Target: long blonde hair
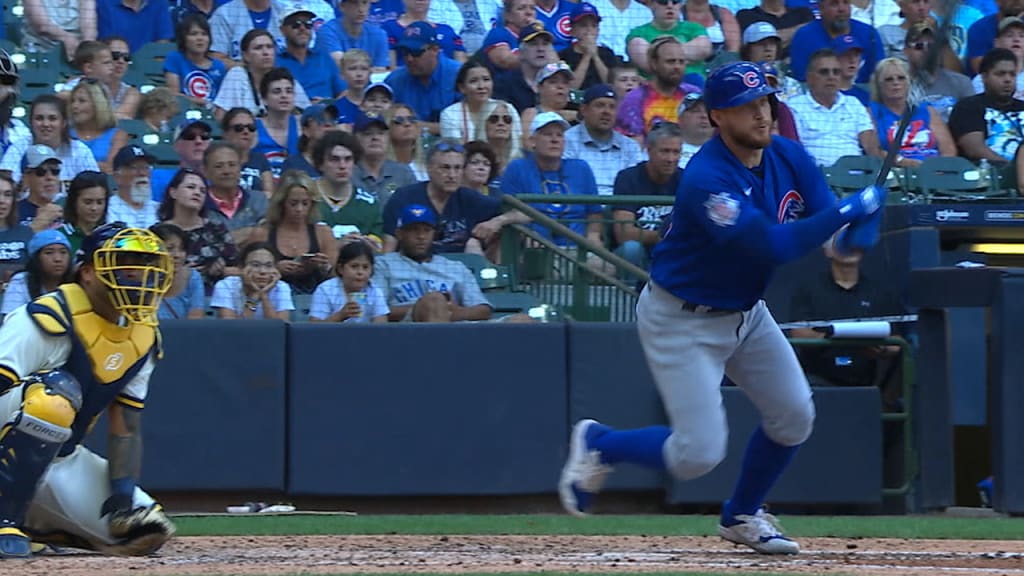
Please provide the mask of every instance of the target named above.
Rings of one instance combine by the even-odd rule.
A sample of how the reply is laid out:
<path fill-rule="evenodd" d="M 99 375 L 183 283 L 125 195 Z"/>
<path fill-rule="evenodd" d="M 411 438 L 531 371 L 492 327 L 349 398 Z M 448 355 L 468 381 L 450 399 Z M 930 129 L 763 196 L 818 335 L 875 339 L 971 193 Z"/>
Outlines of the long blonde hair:
<path fill-rule="evenodd" d="M 99 83 L 86 80 L 82 80 L 72 89 L 71 93 L 72 99 L 77 91 L 84 91 L 87 95 L 92 103 L 95 122 L 97 130 L 106 131 L 116 126 L 116 118 L 114 114 L 110 100 L 105 89 Z"/>
<path fill-rule="evenodd" d="M 478 140 L 490 143 L 487 134 L 488 119 L 500 106 L 504 106 L 512 118 L 511 133 L 509 144 L 505 153 L 498 160 L 503 170 L 510 161 L 522 156 L 522 144 L 521 137 L 523 132 L 520 115 L 512 105 L 502 100 L 492 100 L 485 105 L 481 123 L 476 124 L 476 132 L 470 140 Z M 492 149 L 498 150 L 492 143 Z"/>
<path fill-rule="evenodd" d="M 306 172 L 294 169 L 285 171 L 281 176 L 277 185 L 268 202 L 266 217 L 268 228 L 273 228 L 279 225 L 283 219 L 284 211 L 284 204 L 292 188 L 302 188 L 308 192 L 312 203 L 307 219 L 307 224 L 314 225 L 321 220 L 319 207 L 320 195 L 316 183 Z"/>

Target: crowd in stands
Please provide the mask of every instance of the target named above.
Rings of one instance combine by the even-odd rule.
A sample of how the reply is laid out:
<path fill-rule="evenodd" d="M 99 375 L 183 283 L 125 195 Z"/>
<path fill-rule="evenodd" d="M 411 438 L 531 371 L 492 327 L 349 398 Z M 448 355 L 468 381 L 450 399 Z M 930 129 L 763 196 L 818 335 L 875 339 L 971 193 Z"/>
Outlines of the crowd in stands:
<path fill-rule="evenodd" d="M 823 168 L 844 156 L 882 156 L 898 145 L 897 166 L 912 168 L 931 157 L 959 155 L 997 168 L 1010 189 L 1024 176 L 1019 150 L 1024 134 L 1024 0 L 764 0 L 336 0 L 115 0 L 67 2 L 25 0 L 19 51 L 62 50 L 81 74 L 30 100 L 24 119 L 12 117 L 11 107 L 19 101 L 19 73 L 10 56 L 0 57 L 0 220 L 0 271 L 7 286 L 3 310 L 58 282 L 83 235 L 101 222 L 115 220 L 156 229 L 172 248 L 180 271 L 165 307 L 166 317 L 196 317 L 207 299 L 221 318 L 284 317 L 295 294 L 312 294 L 316 321 L 486 320 L 486 299 L 472 289 L 464 266 L 440 255 L 469 251 L 500 262 L 499 237 L 505 225 L 530 222 L 526 215 L 501 210 L 501 195 L 672 196 L 694 154 L 715 134 L 702 99 L 703 80 L 712 67 L 737 58 L 758 62 L 779 90 L 775 132 L 801 143 Z M 618 224 L 606 227 L 600 204 L 546 203 L 535 207 L 643 267 L 671 207 L 619 204 L 612 210 Z M 134 68 L 155 43 L 166 43 L 162 86 L 140 86 Z M 166 138 L 176 161 L 162 161 L 125 126 L 131 120 Z M 908 105 L 913 119 L 902 141 L 894 144 L 896 126 Z"/>

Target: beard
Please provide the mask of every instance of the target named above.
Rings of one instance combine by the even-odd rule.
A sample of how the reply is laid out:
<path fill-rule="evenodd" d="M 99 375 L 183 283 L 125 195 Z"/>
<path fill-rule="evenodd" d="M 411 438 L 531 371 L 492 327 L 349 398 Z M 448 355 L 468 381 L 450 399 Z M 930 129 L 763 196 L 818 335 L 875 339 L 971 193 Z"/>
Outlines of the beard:
<path fill-rule="evenodd" d="M 771 144 L 771 131 L 769 126 L 769 130 L 763 133 L 752 131 L 741 131 L 731 134 L 733 141 L 746 148 L 753 149 L 763 149 L 767 147 Z"/>
<path fill-rule="evenodd" d="M 850 27 L 850 18 L 843 18 L 839 19 L 835 19 L 828 23 L 828 26 L 831 31 L 837 33 L 844 33 L 848 31 Z"/>

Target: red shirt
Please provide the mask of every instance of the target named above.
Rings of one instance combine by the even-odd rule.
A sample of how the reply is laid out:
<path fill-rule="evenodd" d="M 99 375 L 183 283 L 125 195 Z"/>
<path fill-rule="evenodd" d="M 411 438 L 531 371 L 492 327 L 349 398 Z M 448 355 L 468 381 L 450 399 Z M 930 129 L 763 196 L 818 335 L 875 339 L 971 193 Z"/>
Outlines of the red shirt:
<path fill-rule="evenodd" d="M 222 200 L 211 192 L 210 193 L 210 197 L 217 208 L 226 216 L 230 219 L 234 216 L 235 212 L 239 209 L 243 195 L 241 188 L 238 188 L 233 199 L 227 200 Z"/>

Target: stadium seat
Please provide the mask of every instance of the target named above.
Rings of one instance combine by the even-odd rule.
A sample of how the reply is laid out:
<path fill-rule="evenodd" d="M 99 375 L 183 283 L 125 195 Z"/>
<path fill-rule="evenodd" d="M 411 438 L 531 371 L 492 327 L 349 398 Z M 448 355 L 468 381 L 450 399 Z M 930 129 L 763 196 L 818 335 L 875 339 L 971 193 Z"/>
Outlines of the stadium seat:
<path fill-rule="evenodd" d="M 487 292 L 485 295 L 493 308 L 496 315 L 502 315 L 518 313 L 525 313 L 531 308 L 542 305 L 542 303 L 537 297 L 531 294 L 523 292 L 515 292 L 499 291 L 497 292 Z"/>
<path fill-rule="evenodd" d="M 147 123 L 142 120 L 134 119 L 122 119 L 117 122 L 117 126 L 128 134 L 129 139 L 135 139 L 147 134 L 157 133 Z"/>
<path fill-rule="evenodd" d="M 508 266 L 493 265 L 489 265 L 476 272 L 475 276 L 482 291 L 497 290 L 510 290 L 513 284 Z"/>
<path fill-rule="evenodd" d="M 483 256 L 478 254 L 462 253 L 446 253 L 442 255 L 451 260 L 460 262 L 467 266 L 479 280 L 479 273 L 482 269 L 494 266 Z"/>
<path fill-rule="evenodd" d="M 842 156 L 835 163 L 827 169 L 828 183 L 833 190 L 841 195 L 858 191 L 866 187 L 874 184 L 876 176 L 882 164 L 882 159 L 871 156 Z M 894 172 L 890 171 L 886 183 L 887 188 L 894 188 L 901 185 Z"/>
<path fill-rule="evenodd" d="M 997 197 L 1016 196 L 1016 192 L 1001 190 L 998 182 L 989 182 L 981 172 L 978 166 L 963 157 L 953 156 L 951 157 L 935 157 L 924 160 L 917 170 L 917 180 L 923 194 L 931 201 L 938 199 L 955 200 L 973 200 Z M 993 167 L 993 179 L 997 178 L 995 172 L 997 168 Z"/>

